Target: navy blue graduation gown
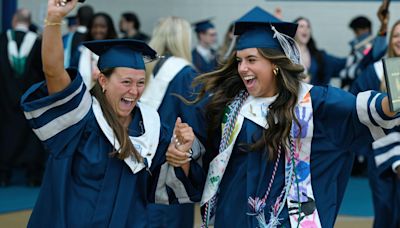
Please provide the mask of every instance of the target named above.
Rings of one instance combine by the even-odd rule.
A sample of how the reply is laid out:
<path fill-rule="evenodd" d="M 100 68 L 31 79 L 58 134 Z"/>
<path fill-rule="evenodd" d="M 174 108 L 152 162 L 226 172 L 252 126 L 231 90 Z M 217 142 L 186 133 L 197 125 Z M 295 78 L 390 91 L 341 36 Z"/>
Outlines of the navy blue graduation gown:
<path fill-rule="evenodd" d="M 374 227 L 395 227 L 396 221 L 400 222 L 400 182 L 391 168 L 392 161 L 390 161 L 378 168 L 375 162 L 375 159 L 372 147 L 370 145 L 366 151 L 361 152 L 368 158 L 367 166 L 368 164 L 368 176 L 373 198 L 374 214 L 375 214 L 374 223 Z M 370 64 L 363 72 L 353 83 L 349 91 L 356 95 L 360 92 L 371 90 L 380 90 L 381 85 L 381 81 L 377 74 L 374 64 Z M 387 174 L 382 176 L 382 172 Z M 390 147 L 385 150 L 391 149 Z"/>
<path fill-rule="evenodd" d="M 322 59 L 324 66 L 322 74 L 323 74 L 323 78 L 322 79 L 318 78 L 317 74 L 321 66 L 319 66 L 316 59 L 315 60 L 315 56 L 311 56 L 311 63 L 310 68 L 308 72 L 311 75 L 311 79 L 310 84 L 317 85 L 328 85 L 330 81 L 333 77 L 338 77 L 339 75 L 340 70 L 342 70 L 345 66 L 346 62 L 346 58 L 339 58 L 329 54 L 325 51 L 321 51 Z"/>
<path fill-rule="evenodd" d="M 37 38 L 27 57 L 24 70 L 22 75 L 18 75 L 13 68 L 9 60 L 8 49 L 8 41 L 6 33 L 0 35 L 0 111 L 0 174 L 10 175 L 13 168 L 22 166 L 28 170 L 27 175 L 40 180 L 43 173 L 46 157 L 46 153 L 42 145 L 38 139 L 33 133 L 20 108 L 20 100 L 23 93 L 32 85 L 44 79 L 44 75 L 42 70 L 41 51 L 41 40 Z M 22 42 L 26 35 L 26 32 L 20 31 L 15 31 L 15 39 L 18 49 L 21 48 Z"/>
<path fill-rule="evenodd" d="M 212 71 L 216 69 L 217 65 L 217 61 L 216 58 L 209 62 L 204 59 L 198 52 L 196 49 L 193 49 L 192 52 L 192 61 L 196 68 L 200 73 L 207 73 Z M 214 55 L 215 57 L 215 51 L 213 50 L 211 50 Z"/>
<path fill-rule="evenodd" d="M 393 169 L 398 165 L 400 161 L 399 143 L 398 137 L 399 131 L 392 133 L 393 134 L 397 134 L 397 139 L 393 142 L 385 146 L 374 149 L 375 158 L 379 162 L 377 168 L 375 165 L 374 175 L 379 177 L 372 187 L 381 191 L 378 192 L 374 192 L 374 204 L 375 214 L 374 227 L 391 227 L 395 228 L 400 226 L 400 180 Z M 379 201 L 375 202 L 375 193 L 377 196 Z"/>
<path fill-rule="evenodd" d="M 368 142 L 372 142 L 372 138 L 367 127 L 361 123 L 357 114 L 355 97 L 347 92 L 331 87 L 322 87 L 314 86 L 310 92 L 313 107 L 314 129 L 311 151 L 310 168 L 314 196 L 322 227 L 333 227 L 337 216 L 350 175 L 354 158 L 354 154 L 350 152 Z M 273 169 L 274 161 L 268 161 L 265 152 L 255 151 L 249 151 L 245 145 L 254 143 L 262 133 L 263 128 L 257 125 L 250 120 L 245 119 L 241 130 L 235 143 L 231 157 L 220 185 L 215 221 L 215 227 L 257 227 L 258 223 L 255 217 L 247 215 L 250 211 L 247 201 L 249 197 L 264 197 Z M 271 191 L 266 203 L 265 218 L 269 220 L 269 208 L 283 189 L 284 183 L 284 159 L 281 159 Z M 205 144 L 207 151 L 203 159 L 203 168 L 207 171 L 207 165 L 215 156 L 218 150 L 220 138 L 210 139 L 214 143 Z M 201 133 L 198 137 L 203 140 L 207 122 L 201 114 L 192 119 L 191 126 Z M 192 161 L 189 179 L 192 178 L 192 184 L 204 179 L 204 175 L 198 167 L 198 163 Z M 287 205 L 280 215 L 282 225 L 286 227 L 290 226 Z M 200 105 L 195 107 L 200 114 L 205 109 Z M 308 116 L 302 116 L 299 121 L 307 121 Z M 291 208 L 289 212 L 297 212 L 297 208 Z M 307 175 L 307 173 L 300 173 L 300 178 Z"/>
<path fill-rule="evenodd" d="M 134 175 L 125 162 L 114 157 L 110 157 L 113 147 L 101 130 L 91 107 L 91 98 L 87 93 L 81 77 L 76 71 L 69 70 L 69 73 L 72 77 L 72 82 L 67 88 L 60 92 L 49 96 L 44 83 L 37 84 L 30 88 L 24 96 L 22 102 L 22 106 L 25 112 L 35 111 L 42 114 L 34 118 L 28 120 L 35 131 L 43 127 L 48 127 L 51 122 L 61 120 L 69 122 L 73 119 L 77 119 L 75 123 L 64 129 L 60 129 L 58 124 L 53 128 L 57 133 L 49 138 L 48 134 L 52 134 L 52 128 L 45 132 L 39 133 L 42 137 L 47 139 L 42 141 L 50 153 L 43 183 L 39 196 L 29 221 L 28 227 L 147 227 L 147 217 L 146 206 L 150 197 L 153 182 L 149 180 L 149 172 L 143 169 Z M 152 161 L 150 172 L 154 171 L 158 166 L 165 162 L 165 152 L 170 141 L 171 134 L 167 136 L 168 130 L 161 128 L 159 145 L 155 156 Z M 145 133 L 140 110 L 135 107 L 129 129 L 130 136 L 138 136 Z M 88 96 L 89 96 L 89 108 L 87 108 Z"/>
<path fill-rule="evenodd" d="M 189 119 L 191 115 L 184 110 L 188 110 L 183 102 L 176 96 L 173 94 L 178 94 L 188 99 L 193 97 L 194 90 L 192 89 L 191 84 L 197 73 L 191 66 L 186 66 L 176 74 L 169 84 L 166 92 L 158 110 L 160 117 L 162 123 L 166 125 L 169 129 L 173 129 L 177 117 L 181 117 L 183 122 L 186 122 L 188 117 Z M 193 227 L 194 217 L 194 204 L 171 205 L 151 204 L 148 206 L 149 210 L 149 222 L 151 227 L 174 227 L 178 228 Z M 162 64 L 157 64 L 154 70 L 153 74 L 156 75 Z"/>

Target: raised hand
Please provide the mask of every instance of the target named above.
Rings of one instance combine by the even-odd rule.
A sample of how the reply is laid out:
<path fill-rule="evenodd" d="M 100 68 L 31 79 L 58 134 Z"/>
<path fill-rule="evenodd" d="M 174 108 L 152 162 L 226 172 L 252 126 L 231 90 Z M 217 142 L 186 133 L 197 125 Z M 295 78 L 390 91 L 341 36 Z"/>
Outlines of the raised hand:
<path fill-rule="evenodd" d="M 178 117 L 176 121 L 174 131 L 174 135 L 168 148 L 166 155 L 166 159 L 169 164 L 175 167 L 180 167 L 184 168 L 185 174 L 188 170 L 189 162 L 191 159 L 191 154 L 189 150 L 192 146 L 195 137 L 192 128 L 186 123 L 182 123 L 180 118 Z"/>
<path fill-rule="evenodd" d="M 79 0 L 48 0 L 47 20 L 50 23 L 54 23 L 61 22 L 64 17 L 70 12 L 74 9 L 78 1 Z"/>
<path fill-rule="evenodd" d="M 379 8 L 377 14 L 379 20 L 381 24 L 381 26 L 379 32 L 380 34 L 384 34 L 387 32 L 387 28 L 389 21 L 389 9 L 388 11 L 389 5 L 389 1 L 387 0 L 383 0 L 382 3 Z"/>

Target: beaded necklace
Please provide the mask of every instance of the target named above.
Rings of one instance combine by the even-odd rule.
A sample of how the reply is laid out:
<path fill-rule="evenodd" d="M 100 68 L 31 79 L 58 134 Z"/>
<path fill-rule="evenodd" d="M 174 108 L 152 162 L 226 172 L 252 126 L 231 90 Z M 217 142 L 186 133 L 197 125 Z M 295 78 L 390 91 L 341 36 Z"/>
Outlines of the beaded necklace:
<path fill-rule="evenodd" d="M 228 107 L 227 115 L 227 119 L 222 132 L 222 136 L 219 148 L 219 153 L 223 152 L 229 145 L 229 142 L 231 138 L 239 112 L 242 106 L 249 95 L 247 91 L 242 90 L 235 97 L 231 104 Z M 215 213 L 218 191 L 217 194 L 212 197 L 205 205 L 205 209 L 202 223 L 201 228 L 207 228 L 209 223 L 210 217 L 212 217 Z"/>
<path fill-rule="evenodd" d="M 285 184 L 279 196 L 276 200 L 274 204 L 271 208 L 270 217 L 268 224 L 265 218 L 264 209 L 266 206 L 266 201 L 268 197 L 276 175 L 277 167 L 278 167 L 282 152 L 282 148 L 281 144 L 278 148 L 278 155 L 276 160 L 271 178 L 269 182 L 267 190 L 263 198 L 256 197 L 254 198 L 249 196 L 248 203 L 253 213 L 247 213 L 248 215 L 255 216 L 258 222 L 260 228 L 265 228 L 276 227 L 280 225 L 280 220 L 279 216 L 285 205 L 286 200 L 293 180 L 296 176 L 295 172 L 295 168 L 294 150 L 295 146 L 291 137 L 291 134 L 289 134 L 290 161 L 288 166 L 285 170 L 289 170 L 289 174 L 285 178 Z M 297 184 L 297 177 L 296 182 Z"/>

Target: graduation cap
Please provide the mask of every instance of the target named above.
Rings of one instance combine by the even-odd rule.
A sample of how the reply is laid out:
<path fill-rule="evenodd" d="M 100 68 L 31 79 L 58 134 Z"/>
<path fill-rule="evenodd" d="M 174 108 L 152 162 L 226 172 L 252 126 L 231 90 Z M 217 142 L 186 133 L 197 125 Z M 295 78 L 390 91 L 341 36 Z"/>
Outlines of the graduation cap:
<path fill-rule="evenodd" d="M 76 16 L 68 16 L 67 18 L 66 16 L 67 22 L 68 27 L 73 26 L 77 24 L 77 20 Z"/>
<path fill-rule="evenodd" d="M 197 33 L 204 32 L 211 28 L 212 28 L 216 27 L 211 23 L 211 20 L 214 18 L 211 18 L 207 19 L 193 23 L 192 24 L 195 28 L 195 32 Z"/>
<path fill-rule="evenodd" d="M 299 51 L 293 37 L 295 36 L 298 24 L 282 21 L 259 7 L 255 7 L 235 22 L 234 35 L 238 35 L 236 46 L 236 50 L 242 50 L 248 48 L 267 48 L 282 50 L 290 60 L 295 63 L 300 63 L 300 56 Z"/>
<path fill-rule="evenodd" d="M 149 47 L 145 42 L 137 40 L 129 39 L 111 39 L 107 40 L 97 40 L 93 41 L 83 42 L 83 45 L 99 56 L 98 64 L 97 65 L 100 71 L 108 68 L 121 67 L 125 67 L 137 69 L 145 69 L 145 63 L 155 60 L 158 57 L 156 51 Z"/>
<path fill-rule="evenodd" d="M 234 34 L 240 36 L 237 44 L 236 49 L 239 50 L 251 47 L 270 48 L 279 48 L 280 45 L 277 39 L 273 37 L 275 33 L 272 29 L 273 26 L 277 31 L 286 35 L 293 38 L 295 36 L 297 28 L 297 24 L 289 22 L 284 22 L 280 20 L 264 10 L 259 7 L 255 7 L 235 22 L 235 27 Z"/>

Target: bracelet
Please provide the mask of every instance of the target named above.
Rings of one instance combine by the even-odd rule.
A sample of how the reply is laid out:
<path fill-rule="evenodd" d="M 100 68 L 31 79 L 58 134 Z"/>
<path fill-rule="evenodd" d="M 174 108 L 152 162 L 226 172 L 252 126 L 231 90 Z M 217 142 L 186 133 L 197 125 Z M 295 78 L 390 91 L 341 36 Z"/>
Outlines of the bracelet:
<path fill-rule="evenodd" d="M 58 22 L 52 22 L 47 20 L 47 18 L 45 18 L 44 20 L 44 24 L 45 28 L 47 26 L 60 26 L 64 24 L 66 23 L 64 21 Z"/>
<path fill-rule="evenodd" d="M 386 36 L 387 34 L 386 30 L 384 31 L 380 31 L 378 32 L 378 36 Z"/>

